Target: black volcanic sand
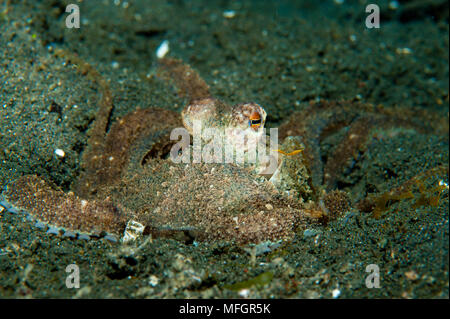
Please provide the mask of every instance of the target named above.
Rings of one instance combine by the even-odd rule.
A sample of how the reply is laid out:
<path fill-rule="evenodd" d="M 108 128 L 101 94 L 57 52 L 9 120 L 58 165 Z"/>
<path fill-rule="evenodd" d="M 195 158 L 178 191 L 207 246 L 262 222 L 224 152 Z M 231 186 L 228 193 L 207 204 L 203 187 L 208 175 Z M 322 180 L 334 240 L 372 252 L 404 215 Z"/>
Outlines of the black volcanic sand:
<path fill-rule="evenodd" d="M 65 28 L 65 8 L 71 1 L 5 1 L 0 2 L 0 144 L 0 187 L 24 174 L 37 173 L 68 191 L 78 172 L 82 153 L 87 141 L 86 132 L 95 117 L 99 95 L 97 86 L 53 53 L 57 47 L 76 54 L 96 68 L 110 84 L 114 97 L 114 117 L 121 116 L 139 107 L 157 106 L 180 111 L 185 103 L 166 82 L 154 76 L 155 50 L 164 39 L 170 40 L 169 56 L 183 59 L 200 73 L 217 97 L 231 103 L 254 100 L 264 106 L 268 113 L 268 127 L 275 127 L 295 110 L 302 110 L 312 99 L 359 99 L 376 104 L 431 109 L 448 117 L 448 1 L 401 1 L 397 9 L 390 9 L 387 1 L 379 1 L 382 17 L 380 29 L 365 29 L 365 6 L 356 0 L 339 5 L 332 1 L 282 1 L 272 2 L 208 1 L 127 1 L 86 1 L 81 5 L 82 25 L 78 30 Z M 438 207 L 412 207 L 412 201 L 401 201 L 392 205 L 383 218 L 377 220 L 355 210 L 325 227 L 316 228 L 271 252 L 252 258 L 243 248 L 229 243 L 186 243 L 174 240 L 145 238 L 130 247 L 95 240 L 90 241 L 63 239 L 37 230 L 19 215 L 0 214 L 0 298 L 85 298 L 240 297 L 239 292 L 255 298 L 449 298 L 448 252 L 449 246 L 448 195 L 446 191 Z M 448 137 L 425 135 L 401 129 L 396 133 L 374 140 L 349 176 L 342 176 L 347 191 L 357 200 L 370 187 L 385 192 L 426 168 L 448 163 Z M 81 289 L 66 289 L 66 266 L 75 263 L 80 267 Z M 380 289 L 370 289 L 365 286 L 366 265 L 377 264 L 380 270 Z M 235 18 L 223 17 L 224 10 L 236 10 Z M 323 142 L 324 151 L 332 148 L 333 137 Z M 67 155 L 62 159 L 53 154 L 58 147 Z"/>

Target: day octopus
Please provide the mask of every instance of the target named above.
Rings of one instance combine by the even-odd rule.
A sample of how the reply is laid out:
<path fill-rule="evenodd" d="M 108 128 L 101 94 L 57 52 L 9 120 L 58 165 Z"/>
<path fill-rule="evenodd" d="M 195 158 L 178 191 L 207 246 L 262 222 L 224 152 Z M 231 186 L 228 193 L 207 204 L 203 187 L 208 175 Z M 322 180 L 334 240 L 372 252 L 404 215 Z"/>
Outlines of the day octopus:
<path fill-rule="evenodd" d="M 190 99 L 188 104 L 181 113 L 153 107 L 137 110 L 115 121 L 106 133 L 107 123 L 112 107 L 112 98 L 105 81 L 98 76 L 96 81 L 104 93 L 96 120 L 91 130 L 87 148 L 83 154 L 82 170 L 78 179 L 73 183 L 71 192 L 65 193 L 39 176 L 27 175 L 9 183 L 1 195 L 0 203 L 3 208 L 12 212 L 22 212 L 40 228 L 64 236 L 83 238 L 103 237 L 115 241 L 119 240 L 128 241 L 140 235 L 187 237 L 197 240 L 218 241 L 232 241 L 238 243 L 254 243 L 292 239 L 296 233 L 312 223 L 323 222 L 329 213 L 324 205 L 320 204 L 310 183 L 302 152 L 303 145 L 300 138 L 288 137 L 280 147 L 282 155 L 269 146 L 264 129 L 267 114 L 261 106 L 252 102 L 231 106 L 210 96 L 208 86 L 193 69 L 179 60 L 163 58 L 159 65 L 159 75 L 172 81 L 178 87 L 180 95 Z M 170 139 L 170 133 L 176 128 L 184 127 L 194 137 L 194 120 L 200 120 L 203 127 L 215 128 L 237 148 L 246 154 L 244 163 L 192 163 L 174 163 L 169 156 L 176 142 Z M 255 143 L 262 143 L 265 160 L 251 163 L 247 160 L 250 147 Z M 275 166 L 274 171 L 266 171 L 272 162 Z M 72 57 L 72 63 L 87 64 Z M 202 138 L 204 143 L 212 140 L 210 136 Z M 184 146 L 193 149 L 187 141 Z"/>

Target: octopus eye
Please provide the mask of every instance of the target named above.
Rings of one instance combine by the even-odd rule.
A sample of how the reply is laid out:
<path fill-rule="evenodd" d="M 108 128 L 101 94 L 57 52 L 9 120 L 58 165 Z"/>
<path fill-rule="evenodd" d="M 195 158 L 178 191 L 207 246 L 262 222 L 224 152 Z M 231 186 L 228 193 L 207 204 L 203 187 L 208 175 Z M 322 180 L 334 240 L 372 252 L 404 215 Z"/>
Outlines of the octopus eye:
<path fill-rule="evenodd" d="M 257 130 L 261 125 L 262 121 L 259 113 L 255 112 L 250 116 L 249 122 L 249 126 L 255 130 Z"/>

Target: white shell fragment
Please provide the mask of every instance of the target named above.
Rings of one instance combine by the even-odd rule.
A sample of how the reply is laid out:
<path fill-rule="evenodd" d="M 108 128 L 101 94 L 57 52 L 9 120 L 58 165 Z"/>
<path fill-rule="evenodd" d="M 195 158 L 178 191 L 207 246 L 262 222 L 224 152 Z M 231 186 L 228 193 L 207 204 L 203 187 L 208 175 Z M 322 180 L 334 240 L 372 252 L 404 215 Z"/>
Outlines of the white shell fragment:
<path fill-rule="evenodd" d="M 404 48 L 396 48 L 396 53 L 402 55 L 408 55 L 413 53 L 412 49 L 406 47 Z"/>
<path fill-rule="evenodd" d="M 164 40 L 159 46 L 156 50 L 156 55 L 158 59 L 160 59 L 164 57 L 169 51 L 169 42 L 168 40 Z"/>
<path fill-rule="evenodd" d="M 249 294 L 250 294 L 250 290 L 248 289 L 242 289 L 238 291 L 239 296 L 240 296 L 244 298 L 248 298 Z"/>
<path fill-rule="evenodd" d="M 53 152 L 59 157 L 65 157 L 65 153 L 64 150 L 57 148 L 59 149 L 57 149 Z"/>
<path fill-rule="evenodd" d="M 153 287 L 157 286 L 158 285 L 160 280 L 159 279 L 157 276 L 153 275 L 152 274 L 149 278 L 149 285 Z"/>
<path fill-rule="evenodd" d="M 127 224 L 122 238 L 122 242 L 125 243 L 136 240 L 143 233 L 145 226 L 138 222 L 133 220 L 130 220 Z"/>
<path fill-rule="evenodd" d="M 233 10 L 227 10 L 223 12 L 223 17 L 224 17 L 228 19 L 234 18 L 236 14 L 237 13 Z"/>
<path fill-rule="evenodd" d="M 334 298 L 338 298 L 340 296 L 341 292 L 338 288 L 337 288 L 333 290 L 332 293 L 332 297 Z"/>

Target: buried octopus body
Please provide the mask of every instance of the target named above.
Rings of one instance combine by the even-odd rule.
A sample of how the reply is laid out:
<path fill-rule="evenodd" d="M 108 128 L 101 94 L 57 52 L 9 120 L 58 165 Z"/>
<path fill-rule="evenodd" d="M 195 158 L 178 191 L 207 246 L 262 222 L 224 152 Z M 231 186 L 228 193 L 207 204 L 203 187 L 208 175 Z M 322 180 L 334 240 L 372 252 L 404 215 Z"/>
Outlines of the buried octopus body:
<path fill-rule="evenodd" d="M 296 232 L 313 223 L 319 223 L 350 208 L 345 192 L 331 191 L 328 195 L 318 189 L 333 187 L 327 168 L 337 166 L 331 163 L 323 169 L 314 161 L 321 161 L 317 154 L 319 139 L 323 132 L 336 127 L 348 118 L 331 108 L 320 108 L 324 113 L 301 113 L 286 123 L 281 135 L 294 135 L 285 138 L 281 148 L 282 154 L 276 164 L 276 171 L 263 175 L 266 162 L 237 164 L 229 163 L 176 163 L 166 157 L 174 143 L 169 137 L 172 129 L 184 126 L 192 135 L 194 120 L 201 120 L 204 124 L 222 131 L 238 129 L 246 136 L 259 140 L 266 135 L 263 131 L 266 113 L 257 103 L 244 103 L 232 107 L 210 96 L 208 86 L 195 71 L 178 60 L 162 59 L 159 68 L 159 76 L 170 79 L 178 87 L 180 96 L 186 96 L 191 100 L 181 114 L 158 108 L 139 109 L 115 121 L 107 133 L 107 124 L 112 108 L 111 95 L 105 82 L 97 74 L 96 79 L 103 93 L 97 117 L 89 133 L 88 147 L 83 154 L 82 170 L 78 179 L 72 186 L 72 191 L 66 194 L 38 176 L 24 176 L 8 184 L 1 195 L 0 203 L 3 208 L 12 212 L 22 211 L 40 227 L 52 233 L 59 233 L 74 237 L 105 237 L 114 240 L 130 238 L 129 226 L 137 225 L 140 233 L 158 235 L 188 234 L 198 240 L 224 240 L 244 243 L 293 239 Z M 391 115 L 368 110 L 357 112 L 351 108 L 353 114 L 346 125 L 357 128 L 357 119 L 376 118 L 376 122 L 386 123 L 382 118 Z M 357 150 L 368 134 L 363 135 L 347 144 Z M 235 143 L 236 147 L 247 149 L 248 143 Z M 84 62 L 74 58 L 70 60 L 83 66 Z M 312 119 L 323 126 L 313 127 Z M 400 119 L 391 123 L 404 125 Z M 334 170 L 342 170 L 343 163 Z M 305 152 L 297 152 L 304 148 Z"/>
<path fill-rule="evenodd" d="M 96 79 L 104 93 L 97 118 L 91 130 L 87 148 L 83 155 L 82 171 L 78 179 L 72 186 L 73 191 L 66 194 L 38 176 L 28 175 L 8 183 L 1 196 L 1 206 L 12 212 L 22 212 L 40 228 L 46 229 L 50 233 L 59 233 L 66 236 L 87 238 L 95 236 L 116 240 L 122 238 L 127 224 L 142 225 L 141 231 L 155 235 L 168 235 L 179 232 L 187 233 L 199 240 L 227 240 L 242 243 L 284 239 L 291 239 L 298 227 L 320 219 L 308 210 L 298 192 L 292 189 L 290 196 L 276 187 L 268 178 L 258 174 L 258 164 L 252 165 L 192 163 L 175 163 L 166 156 L 175 142 L 168 137 L 174 128 L 184 127 L 192 134 L 192 120 L 201 120 L 205 126 L 212 126 L 221 131 L 231 128 L 232 135 L 239 131 L 246 136 L 244 144 L 236 144 L 236 148 L 248 148 L 247 136 L 255 137 L 257 141 L 262 136 L 266 114 L 263 108 L 255 103 L 245 103 L 231 107 L 211 97 L 206 83 L 188 66 L 176 60 L 162 60 L 160 68 L 161 76 L 170 78 L 191 101 L 181 114 L 157 108 L 139 109 L 115 121 L 107 133 L 105 123 L 112 109 L 111 96 L 105 82 L 100 78 Z M 294 167 L 306 174 L 306 170 L 298 153 Z M 308 195 L 311 191 L 305 180 L 300 188 Z M 291 141 L 291 147 L 300 147 L 299 141 Z"/>

